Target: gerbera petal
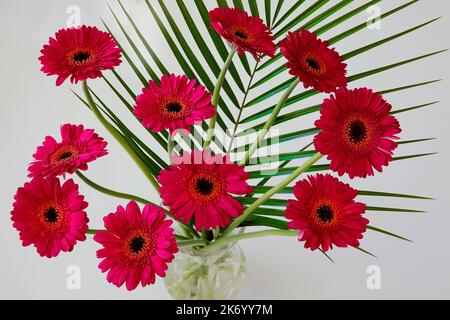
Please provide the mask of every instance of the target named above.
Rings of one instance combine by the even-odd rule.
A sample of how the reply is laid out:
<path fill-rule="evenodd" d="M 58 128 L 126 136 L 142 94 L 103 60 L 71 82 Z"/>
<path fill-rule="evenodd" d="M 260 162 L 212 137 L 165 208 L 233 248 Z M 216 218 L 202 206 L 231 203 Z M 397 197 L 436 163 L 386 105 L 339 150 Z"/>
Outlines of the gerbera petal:
<path fill-rule="evenodd" d="M 230 194 L 248 194 L 253 190 L 247 183 L 249 176 L 242 167 L 229 161 L 228 157 L 218 154 L 214 156 L 208 151 L 195 151 L 191 153 L 185 152 L 174 160 L 177 165 L 171 165 L 169 169 L 161 171 L 158 181 L 161 185 L 160 192 L 164 205 L 171 207 L 169 213 L 177 220 L 186 223 L 194 216 L 194 224 L 197 230 L 225 227 L 230 223 L 232 217 L 236 218 L 242 214 L 243 206 Z"/>
<path fill-rule="evenodd" d="M 367 88 L 360 88 L 352 90 L 343 88 L 336 91 L 334 95 L 323 102 L 320 119 L 316 123 L 317 128 L 321 130 L 314 139 L 314 144 L 317 151 L 325 155 L 331 161 L 330 168 L 341 175 L 347 173 L 350 178 L 372 176 L 375 170 L 382 172 L 382 167 L 387 165 L 393 160 L 392 153 L 397 147 L 395 134 L 401 132 L 399 121 L 389 114 L 392 108 L 380 95 Z"/>
<path fill-rule="evenodd" d="M 101 31 L 94 27 L 80 26 L 82 27 L 62 29 L 55 34 L 55 38 L 50 38 L 49 43 L 43 46 L 39 60 L 42 65 L 41 71 L 49 75 L 57 75 L 56 85 L 60 86 L 69 76 L 73 84 L 83 80 L 100 77 L 102 76 L 102 70 L 110 70 L 117 66 L 121 63 L 121 51 L 118 46 L 109 33 Z"/>
<path fill-rule="evenodd" d="M 11 214 L 11 219 L 15 228 L 19 231 L 19 235 L 23 245 L 26 246 L 33 244 L 41 256 L 52 257 L 58 256 L 60 252 L 67 252 L 72 250 L 77 241 L 83 241 L 86 239 L 85 235 L 88 229 L 87 224 L 89 220 L 84 210 L 88 204 L 82 200 L 85 198 L 78 193 L 78 186 L 71 180 L 66 181 L 62 186 L 57 178 L 34 178 L 31 182 L 27 183 L 21 188 L 19 188 L 14 198 L 15 200 Z"/>
<path fill-rule="evenodd" d="M 363 217 L 365 210 L 365 204 L 353 201 L 357 195 L 357 191 L 328 174 L 326 175 L 318 174 L 315 176 L 309 176 L 308 179 L 302 180 L 296 183 L 294 187 L 294 194 L 297 200 L 289 200 L 285 217 L 289 220 L 288 225 L 289 228 L 299 230 L 299 241 L 305 241 L 305 248 L 309 248 L 314 251 L 320 247 L 325 252 L 333 248 L 333 244 L 339 247 L 354 246 L 358 244 L 358 239 L 362 239 L 368 220 Z"/>
<path fill-rule="evenodd" d="M 98 266 L 104 272 L 108 271 L 107 280 L 119 287 L 126 283 L 127 290 L 133 290 L 140 284 L 146 286 L 155 282 L 155 272 L 160 276 L 164 276 L 168 265 L 174 258 L 174 254 L 178 251 L 172 229 L 170 227 L 172 221 L 166 220 L 163 211 L 155 205 L 146 205 L 142 212 L 136 202 L 132 201 L 125 207 L 119 206 L 116 212 L 110 214 L 104 218 L 106 231 L 99 231 L 93 239 L 104 247 L 97 251 L 97 256 L 104 259 Z"/>
<path fill-rule="evenodd" d="M 172 131 L 179 129 L 185 129 L 189 131 L 191 126 L 197 122 L 205 120 L 215 115 L 215 108 L 211 103 L 211 94 L 205 90 L 203 86 L 197 84 L 195 79 L 188 81 L 187 75 L 179 76 L 173 75 L 162 75 L 160 87 L 153 81 L 149 81 L 149 86 L 151 90 L 144 88 L 141 94 L 137 96 L 134 111 L 135 116 L 142 120 L 142 125 L 156 132 L 168 129 Z"/>

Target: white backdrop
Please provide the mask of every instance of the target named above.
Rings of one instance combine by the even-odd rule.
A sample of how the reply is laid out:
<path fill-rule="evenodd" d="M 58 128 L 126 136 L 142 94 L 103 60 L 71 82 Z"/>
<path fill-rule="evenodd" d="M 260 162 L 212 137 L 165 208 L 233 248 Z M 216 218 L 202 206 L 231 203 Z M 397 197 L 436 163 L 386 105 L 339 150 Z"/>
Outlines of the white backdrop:
<path fill-rule="evenodd" d="M 357 188 L 434 196 L 436 201 L 365 199 L 371 205 L 425 209 L 429 214 L 368 213 L 371 224 L 411 238 L 415 243 L 409 243 L 368 231 L 361 245 L 379 256 L 377 260 L 352 249 L 331 251 L 335 266 L 318 253 L 306 251 L 294 238 L 267 238 L 242 242 L 248 261 L 248 275 L 240 298 L 251 299 L 370 298 L 450 298 L 449 206 L 449 119 L 449 55 L 445 53 L 388 72 L 357 81 L 350 86 L 366 86 L 381 90 L 434 79 L 445 79 L 437 84 L 385 96 L 397 108 L 405 107 L 440 100 L 439 104 L 431 108 L 398 115 L 403 128 L 402 139 L 437 137 L 433 142 L 401 147 L 397 155 L 439 151 L 437 156 L 394 163 L 382 174 L 366 180 L 356 180 L 351 183 Z M 81 123 L 96 130 L 109 141 L 110 155 L 91 165 L 87 175 L 105 186 L 156 199 L 150 187 L 130 160 L 87 110 L 70 92 L 69 88 L 80 91 L 79 87 L 66 84 L 59 88 L 54 85 L 55 77 L 47 78 L 41 73 L 38 58 L 41 47 L 56 30 L 65 26 L 69 15 L 65 12 L 70 5 L 77 5 L 81 10 L 82 23 L 101 26 L 100 16 L 113 26 L 113 20 L 104 1 L 70 0 L 0 0 L 0 86 L 1 90 L 0 125 L 1 143 L 0 172 L 0 272 L 3 276 L 0 286 L 0 298 L 121 299 L 169 299 L 162 280 L 152 287 L 140 288 L 131 293 L 109 284 L 97 267 L 98 261 L 94 255 L 98 247 L 92 240 L 78 244 L 73 252 L 51 260 L 39 257 L 33 247 L 22 248 L 16 231 L 12 228 L 9 214 L 16 189 L 28 179 L 26 169 L 36 148 L 47 134 L 58 135 L 59 125 L 66 122 Z M 380 30 L 364 30 L 336 45 L 339 52 L 344 53 L 444 14 L 443 19 L 419 31 L 349 60 L 349 75 L 448 47 L 449 2 L 444 0 L 423 0 L 417 4 L 383 21 Z M 145 5 L 143 0 L 124 0 L 125 5 L 143 28 L 155 49 L 172 72 L 181 72 Z M 100 194 L 80 182 L 81 189 L 90 203 L 89 212 L 92 227 L 101 227 L 102 217 L 124 202 Z M 117 112 L 153 147 L 152 141 L 105 87 L 101 79 L 94 86 Z M 375 264 L 381 268 L 382 290 L 367 290 L 367 267 Z M 81 268 L 81 290 L 69 290 L 66 285 L 67 268 L 74 264 Z M 363 13 L 322 36 L 328 38 L 366 20 L 368 15 Z M 118 69 L 137 93 L 140 85 L 124 62 Z M 406 2 L 398 0 L 388 0 L 379 5 L 383 12 Z M 310 127 L 317 114 L 288 126 Z M 288 112 L 321 101 L 317 100 L 290 107 Z M 290 151 L 300 148 L 295 140 L 283 147 Z M 354 1 L 346 10 L 357 7 L 363 1 Z M 175 1 L 166 1 L 169 8 L 176 7 Z M 195 8 L 193 1 L 185 0 L 189 8 Z M 285 75 L 268 84 L 284 81 Z M 332 0 L 324 9 L 336 4 L 338 0 Z M 208 7 L 212 7 L 216 2 L 207 0 Z M 110 1 L 113 8 L 118 9 L 116 1 Z M 268 87 L 264 87 L 254 94 L 262 93 Z M 305 8 L 313 1 L 309 0 L 301 8 Z"/>

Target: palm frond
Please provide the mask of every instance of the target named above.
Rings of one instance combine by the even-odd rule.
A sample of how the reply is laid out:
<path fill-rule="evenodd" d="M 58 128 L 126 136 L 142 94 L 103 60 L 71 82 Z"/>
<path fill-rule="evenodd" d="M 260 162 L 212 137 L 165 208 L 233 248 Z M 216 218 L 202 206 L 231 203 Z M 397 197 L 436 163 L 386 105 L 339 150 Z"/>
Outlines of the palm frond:
<path fill-rule="evenodd" d="M 352 27 L 327 38 L 331 46 L 367 28 L 367 22 L 358 18 L 359 14 L 373 5 L 386 2 L 386 0 L 361 1 L 355 8 L 348 10 L 352 0 L 340 0 L 332 4 L 327 0 L 317 0 L 307 6 L 305 0 L 291 1 L 221 0 L 211 1 L 195 0 L 191 3 L 183 0 L 176 0 L 172 5 L 163 0 L 145 1 L 150 16 L 155 22 L 178 65 L 188 77 L 195 78 L 212 93 L 223 62 L 228 58 L 229 49 L 221 37 L 210 28 L 208 13 L 216 4 L 221 7 L 233 6 L 250 12 L 253 16 L 260 16 L 270 26 L 277 40 L 283 39 L 288 31 L 308 29 L 321 36 L 348 22 Z M 231 63 L 219 101 L 217 124 L 225 133 L 230 124 L 258 131 L 265 125 L 264 118 L 272 113 L 275 106 L 267 105 L 268 101 L 285 91 L 295 79 L 287 76 L 287 69 L 280 53 L 273 58 L 266 57 L 260 62 L 255 62 L 251 56 L 243 55 Z M 147 86 L 149 78 L 158 83 L 161 75 L 170 73 L 171 69 L 163 61 L 149 38 L 150 30 L 144 30 L 127 9 L 125 3 L 118 1 L 120 11 L 126 20 L 122 21 L 119 12 L 111 11 L 116 27 L 126 40 L 120 44 L 124 58 L 132 69 L 132 74 L 143 86 Z M 255 200 L 257 195 L 267 192 L 271 187 L 267 185 L 272 178 L 292 173 L 297 167 L 291 164 L 295 160 L 313 157 L 311 138 L 319 130 L 311 125 L 297 126 L 283 126 L 283 131 L 277 138 L 279 143 L 303 139 L 306 146 L 296 151 L 286 152 L 275 155 L 278 163 L 277 170 L 255 170 L 256 166 L 274 162 L 274 157 L 268 156 L 251 158 L 251 179 L 256 180 L 254 194 L 239 199 L 245 206 Z M 148 168 L 154 175 L 166 165 L 157 152 L 148 147 L 141 139 L 134 135 L 92 89 L 100 109 L 107 117 L 116 130 L 127 139 L 135 152 L 148 164 Z M 320 93 L 313 90 L 306 90 L 295 94 L 288 99 L 273 126 L 279 126 L 289 121 L 296 121 L 320 111 L 321 105 L 314 103 L 303 104 Z M 245 221 L 243 225 L 256 226 L 265 226 L 287 230 L 286 220 L 278 219 L 284 216 L 283 211 L 273 208 L 287 205 L 284 199 L 271 199 Z M 401 31 L 343 54 L 344 60 L 356 60 L 358 56 L 369 53 L 376 48 L 417 32 L 430 25 L 440 18 L 433 18 L 419 24 L 407 27 Z M 132 112 L 137 93 L 117 71 L 113 71 L 114 78 L 105 77 L 104 81 L 124 108 Z M 403 66 L 410 66 L 426 58 L 432 57 L 446 50 L 439 50 L 420 55 L 415 55 L 411 58 L 377 67 L 369 66 L 368 70 L 349 76 L 349 83 L 379 74 L 386 73 Z M 427 200 L 432 198 L 407 194 L 361 190 L 358 195 L 372 199 L 377 197 Z M 427 81 L 415 79 L 413 83 L 378 91 L 384 95 L 405 91 L 432 84 L 440 80 Z M 195 137 L 190 136 L 192 147 L 200 148 L 208 124 L 204 121 L 201 126 L 192 128 Z M 438 102 L 434 101 L 396 108 L 390 113 L 400 114 L 435 106 Z M 368 206 L 366 210 L 376 212 L 421 213 L 421 210 Z M 381 20 L 404 11 L 420 0 L 411 0 L 382 14 Z M 157 133 L 148 132 L 161 148 L 166 149 L 168 132 Z M 432 155 L 433 153 L 424 152 L 415 154 L 395 157 L 394 161 L 399 161 Z M 399 141 L 400 146 L 427 142 L 434 139 L 421 138 Z M 313 165 L 308 172 L 329 171 L 329 163 Z M 214 150 L 224 151 L 226 141 L 218 139 L 213 146 Z M 232 152 L 246 151 L 252 143 L 231 147 Z M 378 228 L 369 227 L 369 229 L 402 239 L 410 240 Z M 113 33 L 112 27 L 104 22 L 105 26 L 117 41 L 119 36 Z M 202 23 L 197 23 L 193 17 L 192 10 L 199 14 Z M 267 138 L 261 146 L 268 146 L 277 141 Z M 292 186 L 282 190 L 281 194 L 292 194 Z M 125 28 L 125 21 L 131 25 L 133 34 Z M 243 137 L 249 133 L 242 131 L 236 137 Z M 362 252 L 373 255 L 361 248 L 356 248 Z M 147 55 L 139 50 L 142 45 Z M 295 111 L 288 108 L 295 106 Z M 251 113 L 244 117 L 245 112 Z"/>

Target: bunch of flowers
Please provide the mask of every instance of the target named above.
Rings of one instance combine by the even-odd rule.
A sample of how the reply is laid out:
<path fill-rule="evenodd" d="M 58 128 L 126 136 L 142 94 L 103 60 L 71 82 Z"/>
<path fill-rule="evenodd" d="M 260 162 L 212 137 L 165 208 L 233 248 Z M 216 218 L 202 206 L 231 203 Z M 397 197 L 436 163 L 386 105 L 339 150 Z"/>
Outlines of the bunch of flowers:
<path fill-rule="evenodd" d="M 56 76 L 56 85 L 60 86 L 68 77 L 74 85 L 81 81 L 86 104 L 99 121 L 135 162 L 161 198 L 150 201 L 99 186 L 84 175 L 89 163 L 107 155 L 107 142 L 94 131 L 81 125 L 65 124 L 61 126 L 61 138 L 47 136 L 38 148 L 28 169 L 30 181 L 16 191 L 11 218 L 24 246 L 34 245 L 41 256 L 50 258 L 73 250 L 76 244 L 91 235 L 100 248 L 97 252 L 99 267 L 109 282 L 119 287 L 123 285 L 129 290 L 155 283 L 156 275 L 163 277 L 179 249 L 185 247 L 205 252 L 237 240 L 271 235 L 294 236 L 308 249 L 326 253 L 335 247 L 354 247 L 360 249 L 360 241 L 369 227 L 366 215 L 367 206 L 357 198 L 360 192 L 330 174 L 312 174 L 300 179 L 303 174 L 320 170 L 330 170 L 340 176 L 346 175 L 351 179 L 368 177 L 380 172 L 392 162 L 401 128 L 398 120 L 392 113 L 392 106 L 378 93 L 369 88 L 350 88 L 344 57 L 316 34 L 305 29 L 288 32 L 282 41 L 276 42 L 276 37 L 262 19 L 237 8 L 217 8 L 210 11 L 208 16 L 213 37 L 221 36 L 230 46 L 212 93 L 196 79 L 187 75 L 164 74 L 146 82 L 141 94 L 136 96 L 131 111 L 156 140 L 167 148 L 169 162 L 162 161 L 156 152 L 139 140 L 108 107 L 95 98 L 87 80 L 103 77 L 104 71 L 116 69 L 121 63 L 123 52 L 111 34 L 89 26 L 59 30 L 41 50 L 42 73 Z M 232 148 L 242 109 L 230 139 L 230 148 L 224 148 L 216 138 L 216 123 L 223 125 L 220 114 L 228 111 L 221 97 L 222 88 L 231 91 L 226 79 L 227 72 L 236 73 L 233 60 L 236 53 L 244 60 L 246 52 L 251 54 L 257 64 L 285 57 L 284 66 L 293 77 L 277 89 L 284 92 L 278 103 L 264 114 L 270 115 L 253 141 L 247 145 L 238 162 L 232 161 Z M 313 150 L 304 149 L 292 158 L 309 158 L 302 165 L 286 170 L 288 176 L 273 187 L 251 182 L 255 177 L 250 170 L 257 152 L 266 140 L 270 129 L 282 120 L 280 113 L 299 84 L 313 92 L 326 94 L 314 130 Z M 66 178 L 73 173 L 93 188 L 111 195 L 131 200 L 103 218 L 104 230 L 89 229 L 88 223 L 99 218 L 86 213 L 88 205 L 74 180 Z M 201 126 L 208 129 L 197 144 L 188 150 L 176 142 L 183 133 L 189 137 Z M 279 199 L 285 206 L 281 211 L 268 207 L 276 195 L 291 194 L 287 201 Z M 248 226 L 266 226 L 263 230 L 234 234 L 235 229 Z M 321 158 L 330 160 L 325 165 L 315 165 Z M 287 154 L 280 154 L 280 159 L 290 159 Z M 172 228 L 173 220 L 179 228 Z"/>

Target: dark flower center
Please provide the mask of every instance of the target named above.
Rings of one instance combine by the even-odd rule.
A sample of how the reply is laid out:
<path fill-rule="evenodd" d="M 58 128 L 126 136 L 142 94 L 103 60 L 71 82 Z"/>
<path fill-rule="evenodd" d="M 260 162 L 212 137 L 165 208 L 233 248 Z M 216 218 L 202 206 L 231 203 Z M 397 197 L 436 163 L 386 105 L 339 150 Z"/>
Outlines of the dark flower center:
<path fill-rule="evenodd" d="M 175 102 L 171 102 L 166 105 L 166 110 L 171 113 L 177 113 L 181 111 L 182 110 L 182 106 L 179 103 Z"/>
<path fill-rule="evenodd" d="M 197 191 L 203 195 L 209 195 L 212 193 L 214 185 L 211 181 L 205 178 L 201 178 L 197 180 L 195 187 Z"/>
<path fill-rule="evenodd" d="M 66 160 L 72 157 L 73 155 L 73 153 L 69 151 L 67 152 L 65 152 L 60 155 L 59 160 L 61 161 Z"/>
<path fill-rule="evenodd" d="M 234 33 L 235 36 L 243 40 L 246 40 L 248 38 L 247 35 L 239 31 L 238 31 Z"/>
<path fill-rule="evenodd" d="M 323 205 L 318 208 L 316 213 L 317 215 L 317 216 L 321 222 L 328 223 L 332 221 L 334 216 L 333 211 L 330 206 L 326 205 Z"/>
<path fill-rule="evenodd" d="M 348 132 L 350 140 L 357 143 L 361 142 L 365 140 L 367 136 L 367 129 L 365 125 L 362 121 L 358 120 L 356 120 L 351 123 L 350 123 Z"/>
<path fill-rule="evenodd" d="M 59 217 L 59 213 L 58 210 L 53 207 L 49 207 L 51 208 L 46 209 L 44 213 L 44 217 L 46 222 L 50 223 L 54 223 L 58 221 Z"/>
<path fill-rule="evenodd" d="M 320 71 L 321 69 L 319 64 L 315 59 L 311 58 L 307 58 L 306 61 L 307 65 L 312 69 L 316 71 Z"/>
<path fill-rule="evenodd" d="M 131 240 L 129 246 L 130 248 L 133 253 L 139 253 L 144 247 L 146 243 L 144 238 L 141 236 L 137 236 Z"/>
<path fill-rule="evenodd" d="M 73 56 L 73 60 L 76 62 L 84 62 L 88 60 L 91 56 L 91 54 L 87 52 L 78 52 Z"/>

